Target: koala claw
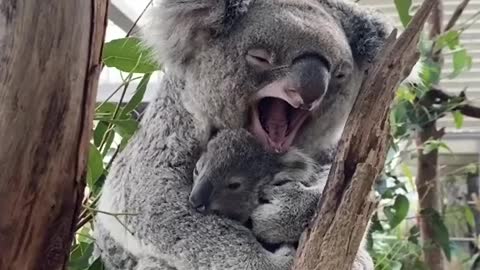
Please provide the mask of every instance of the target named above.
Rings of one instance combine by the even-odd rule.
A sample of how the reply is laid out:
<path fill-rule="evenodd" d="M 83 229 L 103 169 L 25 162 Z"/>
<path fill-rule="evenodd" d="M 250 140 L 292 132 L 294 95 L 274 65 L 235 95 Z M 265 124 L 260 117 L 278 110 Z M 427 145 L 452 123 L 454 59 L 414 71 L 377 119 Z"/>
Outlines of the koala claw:
<path fill-rule="evenodd" d="M 288 244 L 284 244 L 275 251 L 274 254 L 278 256 L 289 256 L 294 257 L 296 252 L 294 246 Z"/>

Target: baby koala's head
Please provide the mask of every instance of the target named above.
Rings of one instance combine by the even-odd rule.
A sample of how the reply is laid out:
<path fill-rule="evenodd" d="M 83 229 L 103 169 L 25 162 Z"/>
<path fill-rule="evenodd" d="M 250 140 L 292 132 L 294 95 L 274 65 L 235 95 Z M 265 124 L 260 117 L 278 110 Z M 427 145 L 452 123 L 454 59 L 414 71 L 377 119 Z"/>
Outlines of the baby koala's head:
<path fill-rule="evenodd" d="M 280 166 L 276 156 L 265 151 L 252 135 L 243 129 L 230 130 L 226 129 L 220 131 L 208 142 L 207 147 L 197 162 L 193 175 L 194 183 L 189 199 L 191 205 L 199 212 L 219 214 L 241 222 L 246 222 L 252 211 L 258 204 L 258 191 L 261 185 L 271 179 L 273 174 Z"/>
<path fill-rule="evenodd" d="M 292 171 L 294 176 L 305 167 L 302 163 L 304 155 L 268 153 L 263 147 L 250 133 L 243 129 L 230 130 L 226 129 L 218 132 L 216 136 L 209 141 L 206 149 L 198 161 L 194 173 L 194 183 L 189 199 L 191 205 L 198 211 L 204 213 L 215 213 L 238 221 L 243 223 L 247 221 L 253 211 L 259 204 L 259 192 L 263 186 L 271 182 L 276 175 L 283 175 L 287 172 Z"/>

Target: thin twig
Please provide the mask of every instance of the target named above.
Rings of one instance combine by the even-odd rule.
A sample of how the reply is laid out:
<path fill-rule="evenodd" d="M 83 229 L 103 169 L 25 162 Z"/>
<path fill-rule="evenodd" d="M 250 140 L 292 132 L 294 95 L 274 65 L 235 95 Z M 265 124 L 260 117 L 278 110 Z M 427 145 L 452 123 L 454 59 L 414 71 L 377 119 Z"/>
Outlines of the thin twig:
<path fill-rule="evenodd" d="M 468 4 L 469 4 L 470 0 L 463 0 L 456 8 L 450 19 L 446 25 L 444 29 L 444 32 L 446 32 L 450 30 L 450 29 L 454 27 L 460 17 L 463 13 Z"/>
<path fill-rule="evenodd" d="M 154 0 L 150 0 L 147 4 L 143 10 L 137 18 L 134 23 L 129 30 L 126 35 L 126 37 L 129 37 L 133 31 L 136 27 L 139 21 L 143 16 L 145 12 L 146 12 L 150 5 L 152 5 L 153 1 Z"/>
<path fill-rule="evenodd" d="M 460 104 L 454 107 L 453 110 L 457 110 L 461 112 L 463 115 L 475 118 L 479 118 L 480 120 L 480 107 L 472 106 L 474 105 L 464 104 L 468 101 L 464 93 L 462 93 L 458 96 L 455 96 L 448 94 L 442 90 L 438 88 L 432 87 L 432 89 L 427 92 L 428 94 L 433 95 L 430 97 L 436 98 L 443 102 L 447 102 L 454 99 L 462 101 Z"/>

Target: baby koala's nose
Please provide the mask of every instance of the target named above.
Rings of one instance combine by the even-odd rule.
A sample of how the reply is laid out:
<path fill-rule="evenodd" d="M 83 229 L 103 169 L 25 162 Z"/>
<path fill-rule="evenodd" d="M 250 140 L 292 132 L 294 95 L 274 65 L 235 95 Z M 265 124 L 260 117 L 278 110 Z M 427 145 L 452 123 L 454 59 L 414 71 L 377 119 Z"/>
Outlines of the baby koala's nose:
<path fill-rule="evenodd" d="M 207 211 L 209 204 L 210 198 L 212 194 L 213 190 L 213 185 L 208 181 L 200 181 L 196 183 L 195 183 L 190 194 L 189 199 L 190 205 L 197 211 L 201 213 L 203 213 Z"/>
<path fill-rule="evenodd" d="M 189 201 L 191 205 L 197 212 L 204 213 L 206 210 L 206 206 L 202 200 L 198 196 L 194 196 L 194 194 L 191 194 L 189 198 Z"/>

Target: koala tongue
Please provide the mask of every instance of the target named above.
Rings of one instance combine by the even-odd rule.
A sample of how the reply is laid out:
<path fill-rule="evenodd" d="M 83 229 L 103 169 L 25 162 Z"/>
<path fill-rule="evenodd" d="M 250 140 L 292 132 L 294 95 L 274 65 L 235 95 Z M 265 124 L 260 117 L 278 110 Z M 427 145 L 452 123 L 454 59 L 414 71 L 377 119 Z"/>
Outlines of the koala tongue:
<path fill-rule="evenodd" d="M 276 143 L 282 143 L 287 135 L 288 125 L 287 112 L 288 114 L 288 103 L 280 99 L 275 98 L 270 103 L 266 112 L 265 127 L 268 133 L 271 140 Z"/>

